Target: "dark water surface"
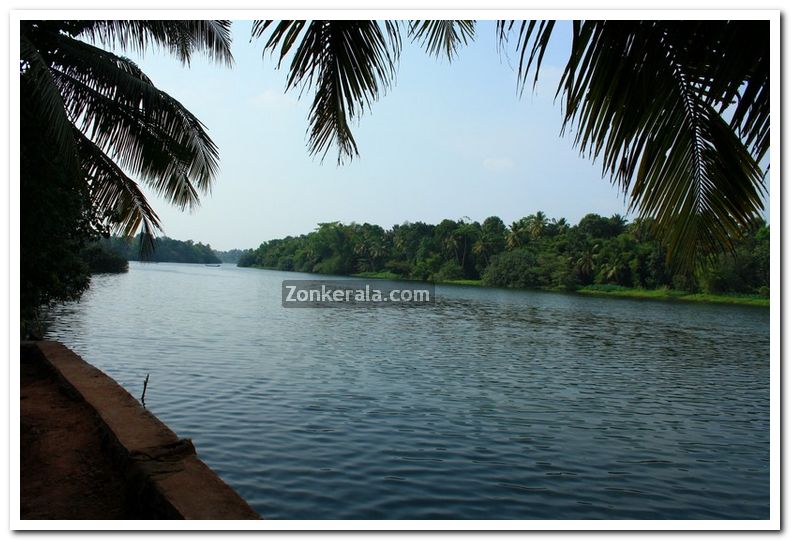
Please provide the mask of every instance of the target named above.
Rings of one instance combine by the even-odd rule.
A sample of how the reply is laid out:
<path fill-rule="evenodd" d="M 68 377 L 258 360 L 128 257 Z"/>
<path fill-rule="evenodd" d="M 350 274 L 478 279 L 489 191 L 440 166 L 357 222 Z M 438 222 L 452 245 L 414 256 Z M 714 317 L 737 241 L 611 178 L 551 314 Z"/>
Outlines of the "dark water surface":
<path fill-rule="evenodd" d="M 151 373 L 146 399 L 147 407 L 183 437 L 193 438 L 200 456 L 266 518 L 285 519 L 718 519 L 769 519 L 769 311 L 761 308 L 595 298 L 548 293 L 437 286 L 437 305 L 417 308 L 282 309 L 280 281 L 315 276 L 223 266 L 131 263 L 128 274 L 96 276 L 82 302 L 57 308 L 48 337 L 62 341 L 139 397 L 146 374 Z"/>

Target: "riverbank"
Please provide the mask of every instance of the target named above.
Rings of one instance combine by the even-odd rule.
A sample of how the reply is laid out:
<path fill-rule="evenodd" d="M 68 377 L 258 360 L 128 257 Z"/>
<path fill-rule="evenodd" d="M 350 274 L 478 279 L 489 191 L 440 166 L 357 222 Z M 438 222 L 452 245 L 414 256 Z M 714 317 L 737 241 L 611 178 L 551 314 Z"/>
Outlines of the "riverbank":
<path fill-rule="evenodd" d="M 180 438 L 112 379 L 57 341 L 23 342 L 21 349 L 20 510 L 22 519 L 254 519 L 260 518 L 240 496 L 199 459 L 191 441 Z"/>
<path fill-rule="evenodd" d="M 753 295 L 727 294 L 718 295 L 701 293 L 690 293 L 678 290 L 662 289 L 651 290 L 605 285 L 583 286 L 575 292 L 584 295 L 656 300 L 671 301 L 697 302 L 721 304 L 747 305 L 751 306 L 770 307 L 770 298 Z"/>
<path fill-rule="evenodd" d="M 55 519 L 87 519 L 110 520 L 139 518 L 124 503 L 124 484 L 122 474 L 103 451 L 98 421 L 87 406 L 72 399 L 67 395 L 44 364 L 34 359 L 26 359 L 20 365 L 20 516 L 24 520 Z"/>
<path fill-rule="evenodd" d="M 759 295 L 739 294 L 718 294 L 692 293 L 664 288 L 656 289 L 629 288 L 621 286 L 606 284 L 597 285 L 581 286 L 574 290 L 557 289 L 553 288 L 527 288 L 540 291 L 549 292 L 618 298 L 642 299 L 664 301 L 675 301 L 754 306 L 769 308 L 771 299 Z M 364 272 L 348 275 L 355 278 L 374 279 L 428 283 L 424 281 L 404 278 L 394 273 L 386 272 Z M 437 284 L 467 286 L 489 288 L 479 279 L 457 279 L 433 282 Z M 273 270 L 281 272 L 291 272 L 267 267 L 252 266 L 246 268 L 254 268 L 262 270 Z"/>
<path fill-rule="evenodd" d="M 706 303 L 743 305 L 769 307 L 771 299 L 755 295 L 727 294 L 718 295 L 701 293 L 692 293 L 664 288 L 651 290 L 638 288 L 630 288 L 614 285 L 591 285 L 580 287 L 573 291 L 562 290 L 562 292 L 593 296 L 601 296 L 617 298 L 645 299 L 667 301 L 701 302 Z M 398 275 L 386 272 L 368 272 L 352 275 L 360 278 L 377 279 L 402 280 Z M 436 282 L 440 284 L 485 287 L 481 280 L 469 279 L 460 279 Z M 536 288 L 542 291 L 557 292 L 560 290 L 554 289 Z"/>

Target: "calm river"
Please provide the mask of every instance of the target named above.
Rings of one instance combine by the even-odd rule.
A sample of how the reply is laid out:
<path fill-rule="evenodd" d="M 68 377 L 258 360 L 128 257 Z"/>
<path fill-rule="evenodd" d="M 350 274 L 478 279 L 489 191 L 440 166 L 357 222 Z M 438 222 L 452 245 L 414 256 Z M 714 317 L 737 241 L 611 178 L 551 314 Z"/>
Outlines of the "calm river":
<path fill-rule="evenodd" d="M 128 274 L 96 276 L 81 302 L 60 307 L 53 313 L 48 338 L 60 340 L 139 397 L 146 374 L 150 374 L 146 405 L 182 437 L 192 438 L 201 458 L 239 492 L 266 519 L 769 519 L 769 311 L 761 308 L 596 298 L 540 292 L 437 286 L 437 305 L 417 307 L 282 309 L 281 281 L 316 275 L 185 264 L 131 264 Z"/>

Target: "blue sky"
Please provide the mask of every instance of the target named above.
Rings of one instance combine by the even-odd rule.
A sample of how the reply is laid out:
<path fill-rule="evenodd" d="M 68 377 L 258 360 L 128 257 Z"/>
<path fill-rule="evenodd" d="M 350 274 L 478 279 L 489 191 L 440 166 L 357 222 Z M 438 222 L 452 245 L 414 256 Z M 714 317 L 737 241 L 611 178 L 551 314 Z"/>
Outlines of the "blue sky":
<path fill-rule="evenodd" d="M 286 69 L 276 70 L 276 59 L 262 56 L 263 41 L 249 43 L 250 22 L 236 21 L 233 26 L 235 67 L 229 69 L 197 57 L 188 69 L 167 54 L 151 51 L 141 58 L 130 55 L 159 87 L 179 100 L 202 120 L 220 150 L 221 170 L 211 194 L 203 197 L 201 206 L 194 212 L 181 212 L 149 193 L 168 236 L 210 243 L 216 249 L 249 248 L 269 239 L 310 232 L 320 221 L 369 222 L 388 227 L 408 220 L 436 223 L 445 218 L 458 219 L 465 217 L 480 221 L 495 214 L 508 223 L 539 210 L 552 217 L 565 217 L 575 224 L 587 212 L 627 214 L 623 196 L 602 177 L 599 165 L 578 155 L 569 136 L 560 137 L 561 105 L 554 102 L 554 91 L 564 56 L 567 27 L 556 32 L 536 92 L 527 91 L 518 98 L 515 52 L 498 53 L 493 22 L 480 22 L 474 42 L 461 50 L 455 62 L 430 57 L 417 46 L 405 42 L 396 83 L 354 129 L 361 156 L 344 166 L 337 166 L 333 150 L 323 163 L 309 156 L 306 146 L 307 117 L 311 95 L 298 100 L 297 91 L 285 92 Z"/>

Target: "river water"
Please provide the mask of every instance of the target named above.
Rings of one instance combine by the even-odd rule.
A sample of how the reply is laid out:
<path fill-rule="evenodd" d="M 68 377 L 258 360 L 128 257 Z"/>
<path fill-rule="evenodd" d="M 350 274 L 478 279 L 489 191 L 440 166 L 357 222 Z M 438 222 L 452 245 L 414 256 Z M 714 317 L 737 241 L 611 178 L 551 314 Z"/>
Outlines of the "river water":
<path fill-rule="evenodd" d="M 281 307 L 281 281 L 321 276 L 222 266 L 131 263 L 127 274 L 95 276 L 83 300 L 54 309 L 47 338 L 60 340 L 139 397 L 147 373 L 150 377 L 145 405 L 181 436 L 193 439 L 200 456 L 266 519 L 769 519 L 769 311 L 761 308 L 599 298 L 540 292 L 437 285 L 437 302 L 432 306 L 292 309 Z"/>

